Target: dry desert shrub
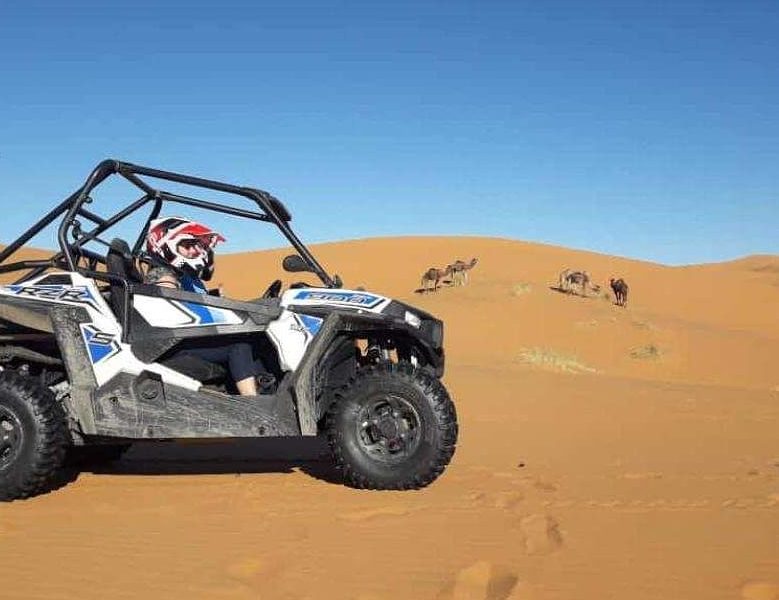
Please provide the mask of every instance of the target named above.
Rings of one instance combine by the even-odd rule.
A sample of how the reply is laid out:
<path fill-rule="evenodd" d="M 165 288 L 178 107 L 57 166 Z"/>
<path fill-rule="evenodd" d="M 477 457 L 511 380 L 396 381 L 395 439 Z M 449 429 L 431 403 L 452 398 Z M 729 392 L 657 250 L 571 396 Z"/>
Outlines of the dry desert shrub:
<path fill-rule="evenodd" d="M 595 293 L 595 297 L 600 299 L 608 303 L 612 303 L 613 297 L 606 288 L 600 287 Z"/>
<path fill-rule="evenodd" d="M 762 273 L 760 272 L 779 274 L 779 264 L 772 263 L 768 263 L 763 265 L 752 268 L 751 270 L 755 272 Z"/>
<path fill-rule="evenodd" d="M 592 328 L 596 327 L 600 324 L 597 319 L 591 319 L 587 321 L 578 321 L 574 323 L 575 326 L 581 328 Z"/>
<path fill-rule="evenodd" d="M 654 324 L 647 320 L 641 319 L 632 319 L 631 324 L 635 327 L 640 329 L 653 330 L 653 331 L 658 329 Z"/>
<path fill-rule="evenodd" d="M 524 283 L 519 283 L 514 285 L 512 289 L 512 296 L 518 297 L 529 293 L 533 290 L 531 284 L 522 282 Z"/>
<path fill-rule="evenodd" d="M 536 348 L 521 348 L 519 355 L 519 360 L 524 363 L 549 370 L 570 373 L 596 373 L 597 370 L 580 362 L 577 357 L 563 354 L 552 349 L 535 347 Z"/>
<path fill-rule="evenodd" d="M 653 343 L 651 343 L 638 347 L 636 347 L 630 350 L 630 354 L 631 358 L 642 360 L 657 360 L 662 354 L 661 350 Z"/>

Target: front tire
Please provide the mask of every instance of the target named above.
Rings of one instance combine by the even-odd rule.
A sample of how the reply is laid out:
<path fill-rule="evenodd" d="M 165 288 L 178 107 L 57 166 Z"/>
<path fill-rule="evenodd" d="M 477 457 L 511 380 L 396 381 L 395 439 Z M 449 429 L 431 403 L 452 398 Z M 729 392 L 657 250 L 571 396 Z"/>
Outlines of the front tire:
<path fill-rule="evenodd" d="M 361 368 L 348 384 L 338 392 L 327 414 L 325 426 L 330 447 L 336 464 L 348 485 L 365 489 L 417 489 L 427 486 L 441 474 L 454 454 L 458 430 L 455 408 L 445 388 L 438 379 L 406 363 L 382 363 L 377 365 Z"/>
<path fill-rule="evenodd" d="M 0 375 L 0 500 L 7 501 L 28 497 L 44 492 L 63 463 L 68 437 L 64 410 L 49 390 L 27 377 L 5 370 Z"/>

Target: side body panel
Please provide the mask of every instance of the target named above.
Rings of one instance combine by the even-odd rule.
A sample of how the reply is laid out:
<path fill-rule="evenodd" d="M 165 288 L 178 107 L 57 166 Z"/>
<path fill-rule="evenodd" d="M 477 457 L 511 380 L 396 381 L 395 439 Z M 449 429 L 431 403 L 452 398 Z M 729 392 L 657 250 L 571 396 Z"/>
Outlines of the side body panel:
<path fill-rule="evenodd" d="M 361 291 L 345 290 L 330 290 L 318 288 L 301 288 L 288 290 L 282 295 L 281 304 L 283 311 L 279 318 L 268 325 L 267 334 L 277 349 L 283 370 L 295 371 L 303 358 L 309 346 L 319 332 L 325 317 L 315 314 L 332 311 L 354 312 L 358 314 L 379 314 L 392 302 L 389 298 Z"/>

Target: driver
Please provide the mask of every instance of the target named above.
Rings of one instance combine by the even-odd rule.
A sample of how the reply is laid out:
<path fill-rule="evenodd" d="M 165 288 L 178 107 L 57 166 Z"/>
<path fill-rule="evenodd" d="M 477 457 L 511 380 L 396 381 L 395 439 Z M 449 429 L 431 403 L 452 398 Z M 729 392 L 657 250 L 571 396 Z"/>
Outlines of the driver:
<path fill-rule="evenodd" d="M 151 220 L 147 236 L 147 252 L 159 258 L 180 272 L 180 284 L 182 290 L 207 294 L 206 285 L 202 282 L 211 280 L 214 269 L 214 249 L 218 243 L 227 241 L 221 234 L 206 226 L 190 220 L 177 217 L 168 217 Z"/>
<path fill-rule="evenodd" d="M 217 243 L 227 241 L 221 234 L 202 224 L 180 217 L 168 217 L 151 220 L 146 240 L 148 253 L 170 266 L 150 268 L 144 282 L 199 293 L 208 293 L 204 281 L 210 280 L 214 270 L 214 249 Z M 183 349 L 177 354 L 195 356 L 204 360 L 227 366 L 240 394 L 244 396 L 256 396 L 259 392 L 272 393 L 273 378 L 259 359 L 254 358 L 252 347 L 247 341 L 220 345 L 217 338 L 214 344 L 205 344 L 199 347 Z"/>

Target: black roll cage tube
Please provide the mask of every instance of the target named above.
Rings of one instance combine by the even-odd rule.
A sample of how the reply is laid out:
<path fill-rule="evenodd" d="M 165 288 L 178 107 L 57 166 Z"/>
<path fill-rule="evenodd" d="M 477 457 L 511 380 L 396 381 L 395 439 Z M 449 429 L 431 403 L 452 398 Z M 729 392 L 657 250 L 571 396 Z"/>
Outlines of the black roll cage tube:
<path fill-rule="evenodd" d="M 151 201 L 155 205 L 132 249 L 133 255 L 138 257 L 151 220 L 158 217 L 165 201 L 275 224 L 305 262 L 327 287 L 336 287 L 333 280 L 287 224 L 292 218 L 283 203 L 266 191 L 136 165 L 108 158 L 101 162 L 90 174 L 82 186 L 0 252 L 0 273 L 33 269 L 16 283 L 23 281 L 54 267 L 79 272 L 87 277 L 105 278 L 104 274 L 97 275 L 95 269 L 97 263 L 105 264 L 105 257 L 81 246 L 92 240 L 101 241 L 96 237 Z M 93 202 L 89 193 L 108 178 L 116 173 L 142 191 L 145 195 L 107 219 L 87 210 L 84 205 Z M 262 212 L 257 212 L 172 193 L 152 187 L 139 175 L 241 196 L 255 202 Z M 15 252 L 64 213 L 64 217 L 58 229 L 60 251 L 47 260 L 27 260 L 4 264 Z M 96 225 L 89 232 L 82 232 L 78 217 L 85 218 Z M 88 260 L 89 269 L 82 268 L 74 258 L 76 254 Z M 71 243 L 67 242 L 69 233 L 75 240 Z"/>

